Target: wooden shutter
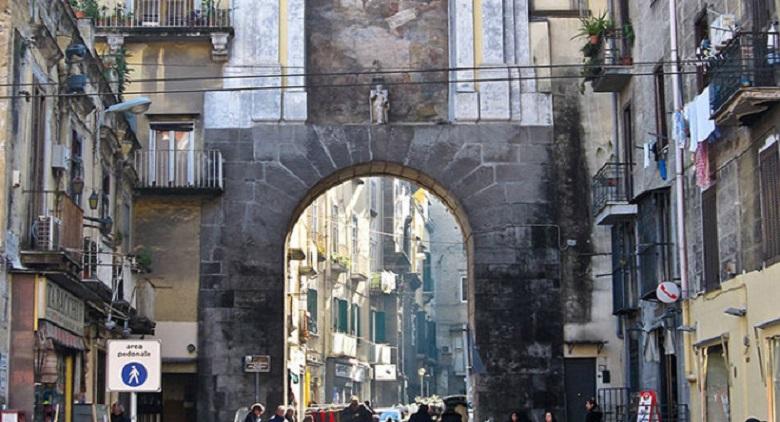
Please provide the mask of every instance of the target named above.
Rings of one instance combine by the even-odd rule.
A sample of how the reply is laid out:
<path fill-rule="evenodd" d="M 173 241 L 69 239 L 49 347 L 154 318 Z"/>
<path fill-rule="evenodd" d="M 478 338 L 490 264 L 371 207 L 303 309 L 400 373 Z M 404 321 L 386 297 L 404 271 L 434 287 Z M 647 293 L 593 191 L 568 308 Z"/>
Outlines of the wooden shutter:
<path fill-rule="evenodd" d="M 719 252 L 717 222 L 717 201 L 716 188 L 714 185 L 702 192 L 702 219 L 703 241 L 704 267 L 704 290 L 709 291 L 719 288 L 720 280 L 720 273 Z"/>
<path fill-rule="evenodd" d="M 776 262 L 780 256 L 780 156 L 778 152 L 778 144 L 777 142 L 760 153 L 759 158 L 760 173 L 762 217 L 764 237 L 764 259 L 769 262 Z"/>

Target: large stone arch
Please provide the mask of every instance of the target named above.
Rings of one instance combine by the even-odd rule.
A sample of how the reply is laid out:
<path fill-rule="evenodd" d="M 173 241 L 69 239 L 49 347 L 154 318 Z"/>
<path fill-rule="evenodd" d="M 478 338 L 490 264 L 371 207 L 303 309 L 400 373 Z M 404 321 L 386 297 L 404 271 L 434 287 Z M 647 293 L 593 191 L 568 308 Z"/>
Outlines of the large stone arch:
<path fill-rule="evenodd" d="M 562 407 L 563 314 L 561 307 L 559 242 L 555 224 L 556 207 L 551 160 L 552 128 L 511 125 L 443 125 L 335 126 L 262 125 L 247 129 L 211 129 L 206 131 L 207 147 L 221 150 L 225 160 L 226 189 L 222 197 L 204 201 L 201 234 L 201 269 L 199 315 L 199 414 L 202 420 L 230 420 L 235 409 L 254 400 L 254 377 L 241 371 L 244 354 L 271 354 L 273 371 L 261 378 L 261 400 L 270 405 L 280 404 L 284 394 L 284 251 L 287 232 L 301 211 L 318 195 L 343 180 L 367 175 L 393 175 L 413 180 L 441 197 L 458 216 L 468 243 L 472 291 L 471 312 L 479 361 L 475 362 L 477 418 L 504 418 L 511 410 L 525 406 L 536 409 Z"/>

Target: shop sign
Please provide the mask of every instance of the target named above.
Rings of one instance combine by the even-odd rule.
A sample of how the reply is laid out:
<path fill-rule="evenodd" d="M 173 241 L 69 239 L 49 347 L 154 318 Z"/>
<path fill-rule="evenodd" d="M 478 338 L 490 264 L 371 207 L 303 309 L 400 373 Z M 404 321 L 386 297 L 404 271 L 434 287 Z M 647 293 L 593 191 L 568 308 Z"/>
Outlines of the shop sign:
<path fill-rule="evenodd" d="M 346 378 L 356 382 L 365 382 L 368 378 L 368 372 L 366 367 L 358 366 L 336 363 L 334 368 L 336 377 Z"/>
<path fill-rule="evenodd" d="M 270 356 L 268 355 L 247 355 L 244 359 L 244 372 L 251 373 L 267 373 L 271 371 Z"/>
<path fill-rule="evenodd" d="M 55 283 L 47 279 L 39 279 L 38 318 L 47 320 L 61 327 L 78 335 L 83 335 L 84 325 L 85 309 L 84 302 L 72 294 L 60 287 Z"/>
<path fill-rule="evenodd" d="M 637 422 L 661 422 L 660 415 L 658 409 L 658 405 L 656 393 L 652 390 L 648 390 L 640 392 L 637 413 Z"/>
<path fill-rule="evenodd" d="M 396 364 L 375 364 L 374 367 L 374 380 L 379 381 L 395 381 L 397 375 Z"/>

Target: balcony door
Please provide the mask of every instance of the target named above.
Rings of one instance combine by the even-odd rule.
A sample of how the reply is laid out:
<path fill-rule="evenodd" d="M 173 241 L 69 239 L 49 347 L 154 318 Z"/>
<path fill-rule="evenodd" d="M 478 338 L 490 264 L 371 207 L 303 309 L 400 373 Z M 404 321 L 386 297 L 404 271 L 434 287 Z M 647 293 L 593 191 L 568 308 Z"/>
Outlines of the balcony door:
<path fill-rule="evenodd" d="M 186 26 L 196 11 L 200 6 L 201 1 L 195 0 L 135 0 L 135 14 L 139 19 L 142 26 L 158 26 L 177 27 Z"/>
<path fill-rule="evenodd" d="M 159 187 L 183 187 L 195 185 L 195 156 L 193 130 L 193 123 L 187 123 L 158 123 L 150 125 L 149 154 L 149 179 L 152 184 Z"/>

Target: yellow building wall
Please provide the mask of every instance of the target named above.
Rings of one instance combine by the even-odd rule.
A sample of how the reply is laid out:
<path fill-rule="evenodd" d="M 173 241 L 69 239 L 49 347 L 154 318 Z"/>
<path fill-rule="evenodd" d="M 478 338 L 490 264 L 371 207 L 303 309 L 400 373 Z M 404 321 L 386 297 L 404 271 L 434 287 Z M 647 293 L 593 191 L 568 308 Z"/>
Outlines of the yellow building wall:
<path fill-rule="evenodd" d="M 704 342 L 727 335 L 730 376 L 730 390 L 731 420 L 740 421 L 752 416 L 762 420 L 770 420 L 768 395 L 771 384 L 771 375 L 767 370 L 770 361 L 768 339 L 780 334 L 780 264 L 776 264 L 766 269 L 741 275 L 721 284 L 720 290 L 700 295 L 690 301 L 691 321 L 697 328 L 695 333 L 685 334 L 691 336 L 691 343 Z M 691 355 L 691 361 L 696 363 L 696 380 L 691 380 L 691 420 L 704 421 L 702 405 L 701 381 L 702 370 L 699 349 L 691 348 L 686 351 Z M 738 317 L 725 314 L 724 310 L 730 307 L 747 309 L 746 317 Z M 772 320 L 778 323 L 756 331 L 756 327 Z M 760 369 L 764 365 L 764 378 Z"/>
<path fill-rule="evenodd" d="M 176 196 L 166 197 L 138 197 L 135 202 L 135 243 L 138 248 L 148 248 L 152 258 L 151 273 L 143 275 L 155 285 L 155 320 L 159 322 L 196 322 L 199 279 L 200 255 L 200 201 Z"/>

